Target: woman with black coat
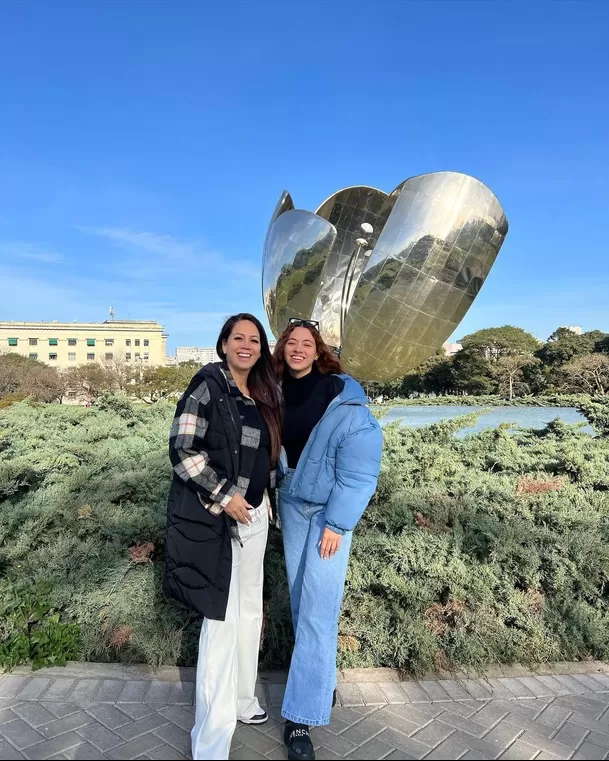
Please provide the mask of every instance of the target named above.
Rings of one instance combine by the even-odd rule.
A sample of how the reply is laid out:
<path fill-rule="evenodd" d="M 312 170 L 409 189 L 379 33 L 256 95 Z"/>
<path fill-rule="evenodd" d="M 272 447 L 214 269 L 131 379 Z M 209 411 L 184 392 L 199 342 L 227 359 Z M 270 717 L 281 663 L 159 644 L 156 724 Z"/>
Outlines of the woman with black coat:
<path fill-rule="evenodd" d="M 174 472 L 169 498 L 164 586 L 166 594 L 204 616 L 200 637 L 196 684 L 196 709 L 192 740 L 192 759 L 228 759 L 231 741 L 237 721 L 260 724 L 268 720 L 255 695 L 262 614 L 263 561 L 275 489 L 275 467 L 281 447 L 281 405 L 266 334 L 259 320 L 250 314 L 242 313 L 227 319 L 215 347 L 222 362 L 205 365 L 194 377 L 178 404 L 170 437 L 170 456 Z"/>

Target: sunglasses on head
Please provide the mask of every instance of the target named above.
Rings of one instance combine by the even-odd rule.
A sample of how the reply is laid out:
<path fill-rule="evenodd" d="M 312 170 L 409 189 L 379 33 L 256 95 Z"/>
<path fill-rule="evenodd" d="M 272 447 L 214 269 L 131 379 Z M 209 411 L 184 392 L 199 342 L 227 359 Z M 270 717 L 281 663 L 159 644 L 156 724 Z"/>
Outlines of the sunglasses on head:
<path fill-rule="evenodd" d="M 303 319 L 294 317 L 289 319 L 288 324 L 290 326 L 299 326 L 311 328 L 319 332 L 319 323 L 318 321 Z"/>

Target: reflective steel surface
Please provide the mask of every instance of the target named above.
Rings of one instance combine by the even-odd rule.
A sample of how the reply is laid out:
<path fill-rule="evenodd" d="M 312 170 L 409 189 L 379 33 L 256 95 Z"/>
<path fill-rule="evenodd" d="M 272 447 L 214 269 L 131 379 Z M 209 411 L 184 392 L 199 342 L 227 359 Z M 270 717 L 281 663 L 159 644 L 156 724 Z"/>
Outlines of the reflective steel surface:
<path fill-rule="evenodd" d="M 361 380 L 389 380 L 403 376 L 436 351 L 453 332 L 470 307 L 485 280 L 507 234 L 508 224 L 499 201 L 483 183 L 466 175 L 447 171 L 416 176 L 402 183 L 390 194 L 365 186 L 343 189 L 326 200 L 314 214 L 294 209 L 290 194 L 283 193 L 273 217 L 265 243 L 263 269 L 263 299 L 271 327 L 278 337 L 292 316 L 316 319 L 326 343 L 340 349 L 346 369 Z"/>

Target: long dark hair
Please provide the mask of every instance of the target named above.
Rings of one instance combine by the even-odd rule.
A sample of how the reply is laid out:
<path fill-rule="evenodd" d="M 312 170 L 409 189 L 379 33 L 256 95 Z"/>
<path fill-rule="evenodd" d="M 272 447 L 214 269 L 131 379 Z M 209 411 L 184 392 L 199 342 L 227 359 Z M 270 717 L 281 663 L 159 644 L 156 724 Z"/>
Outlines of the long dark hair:
<path fill-rule="evenodd" d="M 292 324 L 287 327 L 279 339 L 276 345 L 273 356 L 273 364 L 277 377 L 283 378 L 287 368 L 285 361 L 285 347 L 291 335 L 297 327 L 304 327 L 309 330 L 316 344 L 316 352 L 318 357 L 313 363 L 315 368 L 323 374 L 341 374 L 343 370 L 339 359 L 331 350 L 324 341 L 319 331 L 312 326 Z"/>
<path fill-rule="evenodd" d="M 273 368 L 273 362 L 266 333 L 262 324 L 255 316 L 249 313 L 239 313 L 228 318 L 221 329 L 216 345 L 216 351 L 221 360 L 226 361 L 226 354 L 222 345 L 229 339 L 236 324 L 241 321 L 248 321 L 254 324 L 259 332 L 261 348 L 261 356 L 250 370 L 247 381 L 250 394 L 255 401 L 268 427 L 271 443 L 271 458 L 272 464 L 276 464 L 280 457 L 283 419 L 281 400 L 278 383 Z"/>

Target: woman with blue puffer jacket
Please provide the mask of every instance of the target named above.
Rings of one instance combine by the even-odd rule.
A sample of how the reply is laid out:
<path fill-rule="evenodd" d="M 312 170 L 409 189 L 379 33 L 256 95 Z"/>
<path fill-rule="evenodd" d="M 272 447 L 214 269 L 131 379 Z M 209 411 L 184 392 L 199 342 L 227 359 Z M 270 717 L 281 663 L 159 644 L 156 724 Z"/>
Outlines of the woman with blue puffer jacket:
<path fill-rule="evenodd" d="M 295 642 L 282 710 L 286 723 L 284 733 L 289 759 L 316 759 L 308 728 L 329 724 L 335 686 L 338 624 L 353 531 L 375 491 L 380 468 L 382 437 L 380 426 L 367 407 L 367 398 L 360 384 L 343 372 L 339 360 L 325 344 L 314 321 L 293 318 L 279 340 L 274 353 L 275 370 L 282 383 L 285 408 L 282 458 L 280 463 L 279 508 L 290 595 Z"/>

